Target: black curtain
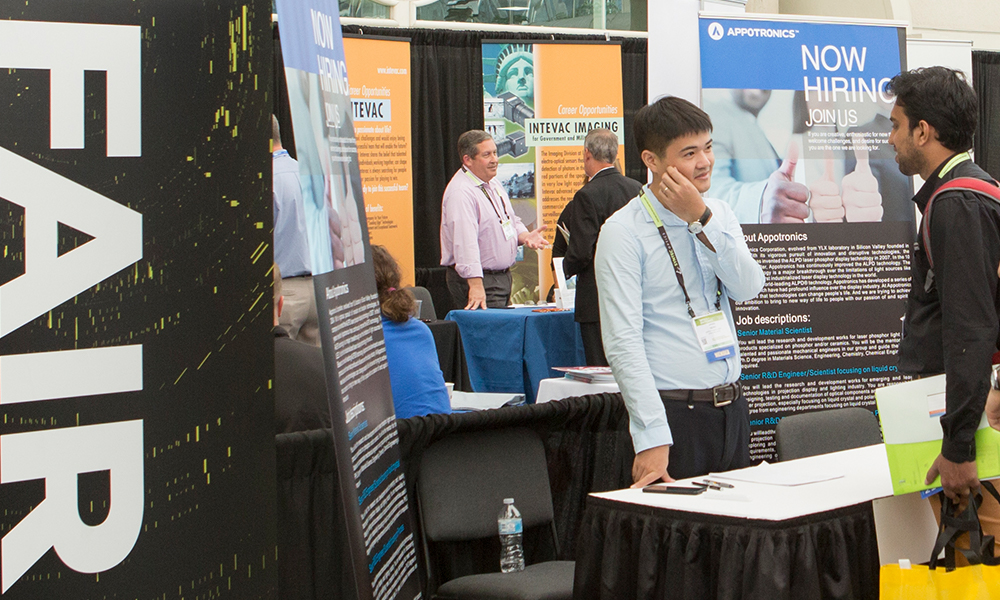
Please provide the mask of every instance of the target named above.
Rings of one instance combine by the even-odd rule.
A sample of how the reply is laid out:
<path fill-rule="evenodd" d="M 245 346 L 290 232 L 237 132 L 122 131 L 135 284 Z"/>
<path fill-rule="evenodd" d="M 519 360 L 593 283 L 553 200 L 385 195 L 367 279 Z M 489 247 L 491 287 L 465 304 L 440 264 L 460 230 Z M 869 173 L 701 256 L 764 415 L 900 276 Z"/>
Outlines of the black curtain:
<path fill-rule="evenodd" d="M 1000 178 L 1000 118 L 996 118 L 1000 113 L 1000 52 L 974 51 L 972 68 L 973 82 L 979 101 L 979 124 L 975 139 L 975 162 L 995 178 Z"/>
<path fill-rule="evenodd" d="M 350 555 L 345 508 L 339 486 L 332 431 L 327 429 L 276 435 L 278 563 L 279 600 L 356 600 L 359 596 L 354 582 L 351 564 L 343 559 Z"/>
<path fill-rule="evenodd" d="M 363 27 L 349 25 L 342 28 L 348 34 L 409 38 L 411 43 L 412 145 L 415 266 L 419 268 L 437 267 L 440 263 L 439 233 L 442 195 L 447 183 L 460 165 L 456 149 L 457 138 L 464 131 L 483 128 L 481 43 L 488 40 L 559 41 L 607 41 L 604 36 L 500 32 L 462 31 Z M 646 39 L 612 37 L 610 41 L 621 44 L 624 117 L 624 136 L 626 175 L 645 183 L 645 173 L 636 150 L 632 133 L 632 120 L 636 111 L 645 104 L 647 83 L 646 70 Z M 288 147 L 290 138 L 284 131 L 291 131 L 284 77 L 275 77 L 275 109 Z M 278 34 L 275 28 L 275 72 L 282 70 Z M 593 85 L 601 85 L 601 81 L 595 78 Z"/>

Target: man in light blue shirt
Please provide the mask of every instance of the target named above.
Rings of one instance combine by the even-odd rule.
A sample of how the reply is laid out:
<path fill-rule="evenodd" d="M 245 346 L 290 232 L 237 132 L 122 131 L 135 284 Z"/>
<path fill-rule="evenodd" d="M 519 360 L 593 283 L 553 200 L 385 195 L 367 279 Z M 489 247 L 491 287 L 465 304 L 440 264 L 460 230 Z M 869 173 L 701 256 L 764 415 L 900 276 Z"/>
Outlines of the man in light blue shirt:
<path fill-rule="evenodd" d="M 728 204 L 701 196 L 710 189 L 713 164 L 711 121 L 705 112 L 685 100 L 669 96 L 641 109 L 635 117 L 635 137 L 644 163 L 652 172 L 652 183 L 603 224 L 595 257 L 604 347 L 627 406 L 636 456 L 632 472 L 636 486 L 749 466 L 749 424 L 747 403 L 739 385 L 740 363 L 730 299 L 742 302 L 753 298 L 764 288 L 764 273 L 749 252 L 739 222 Z"/>
<path fill-rule="evenodd" d="M 274 259 L 283 277 L 284 309 L 281 314 L 280 325 L 285 328 L 291 339 L 319 346 L 318 327 L 318 316 L 313 285 L 305 215 L 298 163 L 283 147 L 277 118 L 272 114 L 274 244 Z"/>

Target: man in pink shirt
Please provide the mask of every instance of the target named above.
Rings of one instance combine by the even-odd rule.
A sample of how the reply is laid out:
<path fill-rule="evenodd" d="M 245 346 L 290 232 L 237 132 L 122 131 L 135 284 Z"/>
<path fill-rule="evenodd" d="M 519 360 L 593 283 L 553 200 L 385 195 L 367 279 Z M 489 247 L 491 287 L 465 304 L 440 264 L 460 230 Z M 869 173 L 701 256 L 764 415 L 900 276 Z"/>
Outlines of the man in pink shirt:
<path fill-rule="evenodd" d="M 479 129 L 462 133 L 458 141 L 458 149 L 463 165 L 450 181 L 443 195 L 441 231 L 441 264 L 448 267 L 447 279 L 454 306 L 468 309 L 505 307 L 509 301 L 511 290 L 510 268 L 515 261 L 518 246 L 523 244 L 532 249 L 546 248 L 547 243 L 540 233 L 545 226 L 529 232 L 514 212 L 506 192 L 496 179 L 498 160 L 496 144 L 488 133 Z"/>

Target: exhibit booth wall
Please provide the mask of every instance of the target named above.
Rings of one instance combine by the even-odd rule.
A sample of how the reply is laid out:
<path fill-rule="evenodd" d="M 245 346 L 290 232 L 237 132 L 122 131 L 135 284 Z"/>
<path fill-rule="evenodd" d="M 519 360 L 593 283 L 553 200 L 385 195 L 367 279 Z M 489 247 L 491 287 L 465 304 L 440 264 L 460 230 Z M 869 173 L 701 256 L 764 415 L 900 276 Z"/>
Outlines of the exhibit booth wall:
<path fill-rule="evenodd" d="M 539 41 L 579 42 L 612 41 L 621 44 L 624 115 L 624 137 L 626 175 L 643 182 L 646 178 L 632 136 L 632 120 L 636 111 L 646 103 L 646 40 L 627 37 L 510 32 L 383 28 L 346 25 L 344 34 L 409 38 L 411 47 L 412 146 L 413 192 L 414 262 L 419 274 L 421 270 L 440 266 L 439 233 L 442 195 L 447 184 L 461 164 L 456 148 L 457 137 L 466 130 L 484 128 L 483 103 L 482 42 L 493 40 L 534 42 Z M 281 78 L 275 78 L 275 110 L 284 131 L 291 131 L 287 108 L 287 91 Z M 281 65 L 278 27 L 275 31 L 275 66 Z M 586 66 L 581 64 L 579 77 L 586 77 Z M 592 77 L 592 85 L 601 86 L 600 77 Z M 294 147 L 287 139 L 286 147 Z"/>

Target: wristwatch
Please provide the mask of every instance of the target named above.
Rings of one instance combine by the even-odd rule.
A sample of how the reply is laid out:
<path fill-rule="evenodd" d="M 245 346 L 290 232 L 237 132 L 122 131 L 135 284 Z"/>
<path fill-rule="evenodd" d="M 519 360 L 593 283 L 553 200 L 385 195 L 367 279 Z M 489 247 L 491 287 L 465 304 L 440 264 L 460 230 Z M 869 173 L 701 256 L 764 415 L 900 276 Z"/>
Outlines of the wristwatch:
<path fill-rule="evenodd" d="M 998 371 L 1000 371 L 1000 364 L 996 365 L 993 365 L 991 375 L 991 386 L 993 390 L 1000 390 L 1000 381 L 998 381 Z"/>
<path fill-rule="evenodd" d="M 691 234 L 696 235 L 700 234 L 712 215 L 710 208 L 706 206 L 705 211 L 699 219 L 688 224 L 688 230 Z"/>

